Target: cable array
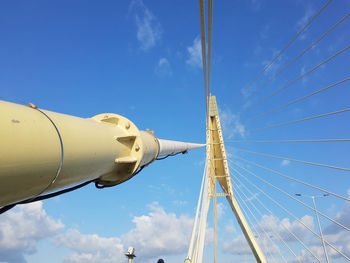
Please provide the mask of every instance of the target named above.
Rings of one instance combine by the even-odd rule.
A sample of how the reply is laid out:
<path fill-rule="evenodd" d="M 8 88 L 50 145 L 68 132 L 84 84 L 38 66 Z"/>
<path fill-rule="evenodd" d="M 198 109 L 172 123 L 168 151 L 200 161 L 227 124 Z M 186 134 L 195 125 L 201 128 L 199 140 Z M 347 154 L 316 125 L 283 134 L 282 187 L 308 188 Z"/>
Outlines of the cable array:
<path fill-rule="evenodd" d="M 292 56 L 277 72 L 268 77 L 265 73 L 288 51 L 292 44 L 297 45 L 297 40 L 330 4 L 333 0 L 328 0 L 307 22 L 287 44 L 265 65 L 232 102 L 232 108 L 234 112 L 233 123 L 241 126 L 240 133 L 236 132 L 230 133 L 230 137 L 225 142 L 230 144 L 230 149 L 238 154 L 229 153 L 228 157 L 230 175 L 232 180 L 232 190 L 243 213 L 254 234 L 257 235 L 257 241 L 268 256 L 271 261 L 291 262 L 289 258 L 283 252 L 288 252 L 295 262 L 303 262 L 301 250 L 318 262 L 322 262 L 320 255 L 314 252 L 310 244 L 313 239 L 317 239 L 323 242 L 326 261 L 328 262 L 327 250 L 331 250 L 347 261 L 350 261 L 350 257 L 344 253 L 344 248 L 332 243 L 328 237 L 323 237 L 319 220 L 320 235 L 293 211 L 279 200 L 277 196 L 281 196 L 298 209 L 305 209 L 310 213 L 316 213 L 316 217 L 320 216 L 329 225 L 335 226 L 342 231 L 350 232 L 350 227 L 336 217 L 333 218 L 320 210 L 300 200 L 286 188 L 286 183 L 292 183 L 312 193 L 321 193 L 325 196 L 329 195 L 339 202 L 350 202 L 350 197 L 340 191 L 330 191 L 320 183 L 313 183 L 307 176 L 302 169 L 323 168 L 324 174 L 331 173 L 337 173 L 346 176 L 350 169 L 341 163 L 346 157 L 343 152 L 339 153 L 340 165 L 333 165 L 331 161 L 312 161 L 302 160 L 308 158 L 292 158 L 295 154 L 282 156 L 266 153 L 272 151 L 262 151 L 237 148 L 238 143 L 258 144 L 268 147 L 274 143 L 274 148 L 279 147 L 292 151 L 293 147 L 304 147 L 311 151 L 317 151 L 319 147 L 329 147 L 333 150 L 343 146 L 350 141 L 347 135 L 340 136 L 329 134 L 318 136 L 313 133 L 311 137 L 304 132 L 301 137 L 295 139 L 293 128 L 298 127 L 308 121 L 314 120 L 315 126 L 324 120 L 331 123 L 341 118 L 346 119 L 350 110 L 349 106 L 339 106 L 335 109 L 325 109 L 320 113 L 314 112 L 305 114 L 303 118 L 295 118 L 289 119 L 282 109 L 290 110 L 293 106 L 312 103 L 311 99 L 316 100 L 323 97 L 331 97 L 331 92 L 348 92 L 347 86 L 350 79 L 348 72 L 341 76 L 326 82 L 320 88 L 309 85 L 300 92 L 297 85 L 312 77 L 315 78 L 320 69 L 341 61 L 340 57 L 345 56 L 350 47 L 349 42 L 344 46 L 328 50 L 330 54 L 313 65 L 304 66 L 297 75 L 288 79 L 292 74 L 286 75 L 300 62 L 304 61 L 318 45 L 325 43 L 332 36 L 331 32 L 339 31 L 348 20 L 350 12 L 336 19 L 320 34 Z M 207 33 L 205 29 L 205 15 L 204 0 L 198 0 L 200 14 L 202 57 L 206 106 L 206 115 L 208 123 L 209 98 L 211 91 L 212 21 L 213 9 L 213 0 L 208 0 L 207 8 L 208 16 Z M 280 234 L 279 229 L 267 228 L 260 223 L 266 214 L 278 219 L 276 208 L 281 213 L 286 214 L 288 219 L 294 219 L 296 223 L 309 232 L 311 236 L 304 240 L 279 218 L 279 226 L 289 238 L 298 244 L 299 248 L 291 245 L 285 235 Z M 264 163 L 252 161 L 248 158 L 242 158 L 242 154 L 267 157 L 266 160 L 277 159 L 290 162 L 299 164 L 297 172 L 291 169 L 283 172 Z M 269 117 L 268 122 L 258 126 L 251 126 L 256 120 Z M 272 86 L 276 79 L 281 77 L 283 72 L 284 79 L 281 86 Z M 289 127 L 287 133 L 276 133 L 277 127 Z M 245 118 L 245 114 L 253 110 L 257 110 L 259 106 L 262 110 Z M 273 208 L 260 198 L 260 194 L 272 204 Z M 261 85 L 252 91 L 259 79 L 262 79 Z M 271 107 L 261 108 L 268 103 L 277 103 Z M 287 87 L 291 94 L 290 99 L 285 91 Z M 252 136 L 257 133 L 261 134 L 259 139 Z M 281 186 L 274 182 L 286 181 Z M 270 247 L 277 247 L 276 251 L 271 252 Z M 343 120 L 342 125 L 347 128 L 347 122 Z M 237 135 L 241 135 L 241 140 L 233 138 Z M 278 111 L 281 121 L 275 117 Z M 314 159 L 322 152 L 320 148 Z M 266 135 L 262 133 L 266 131 L 273 131 Z M 208 165 L 214 167 L 212 159 Z M 282 139 L 275 135 L 283 135 Z M 240 165 L 242 161 L 247 167 Z M 330 125 L 324 125 L 326 130 Z M 279 99 L 284 95 L 285 100 Z M 269 93 L 267 87 L 271 89 Z M 251 101 L 255 97 L 256 101 Z"/>
<path fill-rule="evenodd" d="M 348 198 L 337 194 L 321 188 L 308 183 L 302 181 L 292 177 L 286 175 L 282 173 L 269 168 L 263 166 L 256 163 L 243 158 L 236 155 L 232 154 L 233 157 L 244 161 L 248 163 L 261 168 L 270 172 L 278 175 L 282 177 L 286 178 L 290 180 L 304 185 L 315 189 L 323 192 L 330 195 L 337 197 L 346 201 L 350 201 L 350 199 Z"/>
<path fill-rule="evenodd" d="M 204 83 L 206 107 L 206 119 L 208 118 L 209 98 L 210 94 L 211 72 L 211 64 L 212 44 L 212 27 L 213 5 L 213 0 L 208 0 L 208 25 L 207 29 L 208 35 L 208 57 L 206 51 L 206 41 L 205 18 L 205 13 L 204 0 L 198 0 L 199 11 L 200 25 L 201 40 L 202 58 L 202 65 L 203 69 Z M 208 59 L 208 64 L 207 62 Z"/>
<path fill-rule="evenodd" d="M 329 217 L 323 213 L 315 209 L 303 202 L 299 200 L 290 194 L 280 188 L 276 186 L 259 176 L 254 173 L 250 172 L 248 172 L 257 178 L 261 181 L 268 185 L 272 187 L 281 193 L 297 202 L 322 216 L 336 224 L 345 230 L 350 231 L 350 228 L 349 228 L 337 221 Z M 239 166 L 240 168 L 244 169 L 246 169 L 240 166 Z M 238 166 L 237 163 L 236 165 Z"/>
<path fill-rule="evenodd" d="M 315 95 L 325 91 L 329 89 L 339 85 L 345 82 L 350 80 L 350 77 L 335 83 L 326 87 L 299 98 L 289 102 L 281 106 L 275 108 L 266 112 L 260 114 L 247 120 L 242 122 L 242 124 L 246 124 L 252 121 L 260 118 L 281 109 L 303 100 L 311 97 Z"/>
<path fill-rule="evenodd" d="M 265 97 L 261 100 L 251 106 L 239 113 L 238 112 L 238 116 L 241 116 L 247 112 L 255 108 L 265 102 L 269 99 L 276 95 L 290 86 L 299 80 L 300 80 L 321 67 L 322 66 L 333 59 L 346 51 L 350 48 L 350 45 L 349 45 L 344 48 L 331 56 L 314 67 L 302 74 L 298 77 L 292 81 L 280 88 L 271 94 Z"/>
<path fill-rule="evenodd" d="M 273 241 L 268 233 L 267 232 L 269 231 L 260 226 L 259 221 L 254 214 L 249 208 L 246 201 L 245 201 L 246 199 L 254 209 L 260 216 L 262 219 L 263 215 L 260 211 L 254 204 L 246 195 L 240 188 L 237 183 L 233 180 L 233 183 L 236 187 L 233 188 L 236 189 L 236 194 L 242 201 L 247 208 L 250 213 L 253 217 L 258 227 L 263 231 L 266 238 L 270 241 L 273 246 L 278 247 L 276 243 L 274 242 Z M 288 245 L 288 244 L 284 242 L 284 241 L 279 235 L 276 231 L 273 231 L 275 236 L 291 251 L 292 251 Z M 282 258 L 284 262 L 288 262 L 287 261 L 279 249 L 279 253 Z M 241 193 L 244 197 L 243 199 L 241 195 Z"/>
<path fill-rule="evenodd" d="M 251 87 L 267 69 L 278 59 L 293 42 L 307 29 L 310 25 L 326 8 L 332 1 L 333 0 L 328 0 L 326 4 L 306 23 L 303 27 L 281 51 L 264 67 L 261 72 L 259 72 L 257 76 L 249 83 L 247 87 L 243 89 L 241 93 L 237 98 L 236 100 L 237 100 L 246 93 L 247 90 L 251 88 Z M 232 102 L 235 103 L 235 102 L 236 101 Z"/>
<path fill-rule="evenodd" d="M 300 244 L 319 262 L 321 262 L 315 254 L 309 249 L 305 243 L 301 240 L 282 223 L 281 226 Z M 253 197 L 255 195 L 249 189 L 242 181 L 237 178 L 239 177 L 234 176 L 235 173 L 239 175 L 244 178 L 244 176 L 237 170 L 230 166 L 231 171 L 231 176 L 232 176 L 234 180 L 238 181 Z M 278 218 L 270 209 L 266 207 L 262 201 L 259 200 L 261 199 L 256 198 L 256 199 L 262 207 L 264 207 L 266 211 L 268 211 L 270 214 L 271 215 L 277 218 Z M 292 253 L 296 259 L 300 262 L 300 260 L 294 252 L 292 252 Z"/>
<path fill-rule="evenodd" d="M 240 175 L 259 191 L 261 193 L 265 196 L 290 216 L 294 218 L 296 220 L 309 231 L 321 240 L 321 236 L 315 232 L 308 226 L 303 222 L 293 213 L 287 209 L 272 197 L 271 196 L 267 194 L 259 187 L 255 184 L 251 182 L 248 178 L 244 176 L 240 173 Z M 334 250 L 340 255 L 344 257 L 346 260 L 350 261 L 350 258 L 339 250 L 339 249 L 330 243 L 326 240 L 324 240 L 326 244 Z M 231 161 L 234 165 L 240 168 L 250 174 L 254 176 L 256 176 L 257 175 L 246 168 L 245 168 L 235 162 Z M 320 211 L 315 211 L 318 212 Z"/>
<path fill-rule="evenodd" d="M 285 160 L 290 161 L 306 164 L 323 167 L 340 170 L 346 171 L 350 171 L 350 169 L 348 168 L 338 167 L 330 165 L 318 163 L 311 162 L 300 160 L 290 158 L 267 154 L 255 152 L 239 148 L 233 147 L 233 149 L 240 151 L 264 156 L 269 157 Z"/>
<path fill-rule="evenodd" d="M 347 19 L 350 15 L 350 14 L 348 14 L 345 16 L 333 26 L 325 33 L 315 41 L 308 47 L 299 54 L 277 73 L 266 82 L 259 88 L 257 89 L 244 99 L 241 104 L 237 105 L 240 106 L 242 106 L 246 102 L 254 96 L 270 83 L 275 79 L 284 71 L 288 68 L 295 62 L 310 50 L 318 43 L 327 35 L 331 32 L 338 26 Z M 235 109 L 238 107 L 234 108 Z"/>

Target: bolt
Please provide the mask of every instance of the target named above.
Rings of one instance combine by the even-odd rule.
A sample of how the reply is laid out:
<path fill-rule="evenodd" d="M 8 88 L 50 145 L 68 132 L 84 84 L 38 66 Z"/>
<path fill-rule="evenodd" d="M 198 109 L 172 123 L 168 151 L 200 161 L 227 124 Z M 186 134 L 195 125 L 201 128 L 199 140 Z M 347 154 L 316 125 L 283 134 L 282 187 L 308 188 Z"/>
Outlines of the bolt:
<path fill-rule="evenodd" d="M 31 103 L 29 103 L 28 106 L 34 109 L 37 109 L 37 106 L 35 104 Z"/>
<path fill-rule="evenodd" d="M 140 146 L 138 145 L 136 145 L 135 150 L 138 151 L 140 150 Z"/>
<path fill-rule="evenodd" d="M 126 129 L 129 129 L 130 127 L 130 123 L 127 123 L 125 126 Z"/>

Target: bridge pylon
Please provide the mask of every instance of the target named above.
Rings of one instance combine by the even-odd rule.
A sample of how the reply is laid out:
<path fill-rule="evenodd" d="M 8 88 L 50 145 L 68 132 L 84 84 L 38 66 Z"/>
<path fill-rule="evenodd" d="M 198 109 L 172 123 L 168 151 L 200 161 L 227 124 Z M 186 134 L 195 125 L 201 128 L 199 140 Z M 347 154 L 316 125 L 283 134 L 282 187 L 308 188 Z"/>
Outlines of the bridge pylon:
<path fill-rule="evenodd" d="M 255 258 L 258 263 L 266 263 L 267 261 L 248 224 L 235 198 L 233 193 L 230 174 L 224 142 L 222 132 L 220 120 L 215 96 L 209 96 L 209 101 L 207 127 L 207 136 L 206 141 L 207 145 L 205 174 L 203 179 L 202 188 L 198 204 L 196 216 L 187 257 L 184 263 L 202 263 L 207 217 L 211 200 L 213 198 L 214 232 L 214 263 L 218 263 L 217 256 L 217 197 L 225 196 L 227 200 L 250 247 Z M 218 183 L 222 189 L 222 193 L 218 193 L 217 188 Z M 201 203 L 200 213 L 199 211 L 200 203 Z"/>

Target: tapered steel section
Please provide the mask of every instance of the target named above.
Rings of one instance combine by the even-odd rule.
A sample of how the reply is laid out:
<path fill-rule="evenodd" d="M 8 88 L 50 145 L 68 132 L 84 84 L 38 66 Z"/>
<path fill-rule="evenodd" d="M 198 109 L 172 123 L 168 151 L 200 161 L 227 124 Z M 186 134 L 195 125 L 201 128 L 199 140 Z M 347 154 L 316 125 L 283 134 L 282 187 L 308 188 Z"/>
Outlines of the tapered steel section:
<path fill-rule="evenodd" d="M 208 138 L 209 149 L 210 153 L 208 154 L 209 158 L 208 163 L 210 167 L 209 172 L 210 182 L 212 185 L 208 187 L 211 190 L 215 189 L 216 180 L 218 181 L 232 209 L 246 239 L 258 263 L 265 263 L 267 261 L 258 244 L 255 239 L 253 234 L 233 194 L 226 154 L 222 133 L 222 131 L 215 96 L 210 96 L 209 105 L 208 130 L 209 135 Z M 217 195 L 215 190 L 211 195 Z"/>

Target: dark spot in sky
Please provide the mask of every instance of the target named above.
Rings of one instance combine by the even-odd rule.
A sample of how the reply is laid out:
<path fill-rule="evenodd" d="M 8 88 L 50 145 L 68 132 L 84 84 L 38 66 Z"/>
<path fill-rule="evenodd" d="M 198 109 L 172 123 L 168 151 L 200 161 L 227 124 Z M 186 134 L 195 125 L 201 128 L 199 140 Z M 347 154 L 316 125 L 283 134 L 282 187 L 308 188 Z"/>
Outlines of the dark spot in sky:
<path fill-rule="evenodd" d="M 18 120 L 12 119 L 12 123 L 20 123 L 20 121 Z"/>

